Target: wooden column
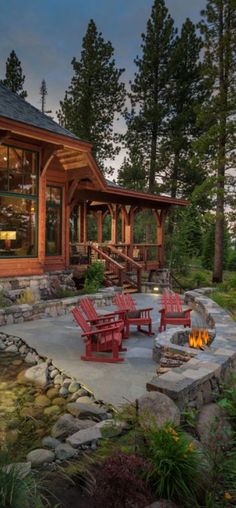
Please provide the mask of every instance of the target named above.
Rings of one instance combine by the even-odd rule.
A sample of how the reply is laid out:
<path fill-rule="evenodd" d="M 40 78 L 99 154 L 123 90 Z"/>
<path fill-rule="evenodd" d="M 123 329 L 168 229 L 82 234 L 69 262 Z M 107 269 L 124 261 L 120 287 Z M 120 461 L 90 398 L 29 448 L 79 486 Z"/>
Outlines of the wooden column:
<path fill-rule="evenodd" d="M 157 210 L 155 211 L 157 219 L 157 234 L 158 254 L 158 259 L 160 268 L 164 267 L 165 261 L 164 239 L 164 231 L 165 221 L 167 214 L 167 209 L 164 209 L 159 212 Z"/>
<path fill-rule="evenodd" d="M 103 217 L 101 209 L 96 212 L 97 222 L 97 241 L 98 243 L 102 243 L 102 231 Z"/>
<path fill-rule="evenodd" d="M 109 206 L 111 217 L 111 241 L 113 244 L 117 244 L 118 238 L 118 230 L 117 225 L 118 227 L 118 205 L 111 205 Z"/>
<path fill-rule="evenodd" d="M 125 215 L 123 207 L 121 209 L 121 239 L 122 243 L 125 243 Z"/>
<path fill-rule="evenodd" d="M 125 230 L 125 243 L 128 244 L 128 256 L 129 254 L 132 258 L 133 248 L 133 237 L 134 217 L 134 211 L 133 207 L 129 206 L 127 206 L 125 207 L 126 211 L 126 215 Z"/>
<path fill-rule="evenodd" d="M 87 204 L 85 200 L 81 205 L 80 208 L 80 243 L 86 243 L 87 241 Z"/>

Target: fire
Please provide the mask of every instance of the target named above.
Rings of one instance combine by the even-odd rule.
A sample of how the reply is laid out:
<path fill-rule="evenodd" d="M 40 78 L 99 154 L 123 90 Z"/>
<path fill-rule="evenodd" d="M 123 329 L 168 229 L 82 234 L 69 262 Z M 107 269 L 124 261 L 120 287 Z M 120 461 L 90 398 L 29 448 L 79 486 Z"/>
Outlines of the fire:
<path fill-rule="evenodd" d="M 199 348 L 199 349 L 203 348 L 203 346 L 208 344 L 209 342 L 209 334 L 207 330 L 206 329 L 202 329 L 198 328 L 200 329 L 193 329 L 188 338 L 189 342 L 189 346 L 193 348 Z"/>

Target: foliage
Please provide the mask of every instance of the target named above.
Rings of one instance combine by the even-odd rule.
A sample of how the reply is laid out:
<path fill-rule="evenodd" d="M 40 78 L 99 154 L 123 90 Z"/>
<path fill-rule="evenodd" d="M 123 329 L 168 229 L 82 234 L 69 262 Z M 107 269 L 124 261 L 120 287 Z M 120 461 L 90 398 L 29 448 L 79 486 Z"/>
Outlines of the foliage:
<path fill-rule="evenodd" d="M 108 458 L 103 461 L 95 476 L 96 480 L 96 487 L 93 495 L 96 497 L 96 507 L 117 508 L 127 508 L 131 506 L 138 508 L 148 505 L 151 500 L 148 488 L 146 483 L 144 480 L 144 474 L 148 475 L 148 465 L 144 459 L 136 455 L 130 455 L 117 451 L 114 455 Z"/>
<path fill-rule="evenodd" d="M 156 189 L 156 176 L 159 171 L 158 162 L 159 149 L 158 142 L 160 138 L 164 133 L 165 121 L 168 109 L 168 97 L 171 84 L 171 58 L 175 34 L 174 23 L 163 0 L 155 0 L 152 9 L 150 18 L 148 19 L 146 33 L 142 35 L 142 56 L 135 59 L 137 70 L 135 77 L 131 85 L 131 91 L 129 96 L 131 101 L 131 111 L 126 111 L 127 132 L 125 136 L 125 145 L 130 153 L 129 159 L 133 162 L 133 157 L 137 146 L 138 148 L 138 155 L 146 172 L 146 178 L 149 191 L 154 192 Z"/>
<path fill-rule="evenodd" d="M 46 95 L 48 95 L 48 93 L 45 79 L 44 78 L 41 82 L 40 89 L 39 94 L 40 92 L 41 100 L 41 109 L 42 113 L 47 114 L 52 113 L 51 109 L 46 111 Z"/>
<path fill-rule="evenodd" d="M 227 310 L 229 310 L 233 315 L 233 317 L 236 316 L 236 290 L 228 290 L 227 292 L 219 291 L 212 293 L 211 298 L 219 305 Z"/>
<path fill-rule="evenodd" d="M 92 143 L 93 146 L 92 151 L 101 169 L 105 170 L 105 162 L 107 158 L 112 159 L 119 151 L 118 145 L 113 143 L 117 141 L 117 137 L 113 130 L 113 125 L 115 117 L 120 113 L 123 107 L 125 98 L 125 89 L 124 85 L 120 80 L 122 74 L 125 70 L 116 68 L 114 57 L 114 50 L 111 43 L 104 40 L 101 33 L 98 32 L 94 21 L 90 20 L 86 33 L 83 39 L 81 56 L 79 61 L 74 57 L 72 63 L 74 74 L 72 78 L 71 83 L 63 101 L 60 102 L 60 109 L 58 116 L 60 123 L 79 137 Z"/>
<path fill-rule="evenodd" d="M 35 293 L 30 288 L 26 288 L 22 293 L 17 300 L 17 304 L 21 305 L 22 304 L 28 304 L 30 305 L 36 303 L 37 299 L 37 297 Z"/>
<path fill-rule="evenodd" d="M 236 271 L 236 250 L 230 249 L 228 255 L 227 269 L 231 271 Z"/>
<path fill-rule="evenodd" d="M 20 60 L 18 58 L 14 50 L 12 50 L 6 62 L 6 70 L 5 79 L 1 82 L 13 92 L 19 95 L 20 97 L 25 98 L 27 97 L 27 92 L 23 90 L 24 83 L 25 79 L 25 75 L 23 73 Z"/>
<path fill-rule="evenodd" d="M 78 293 L 77 291 L 72 289 L 60 287 L 59 287 L 55 290 L 57 291 L 53 294 L 58 298 L 63 298 L 76 296 Z"/>
<path fill-rule="evenodd" d="M 104 276 L 105 270 L 104 264 L 100 261 L 94 261 L 87 269 L 85 273 L 85 276 L 84 291 L 88 293 L 93 293 L 97 291 L 102 284 L 104 280 Z"/>
<path fill-rule="evenodd" d="M 2 290 L 0 290 L 0 308 L 4 308 L 6 305 L 4 294 L 4 291 Z"/>
<path fill-rule="evenodd" d="M 231 373 L 228 377 L 227 381 L 223 384 L 223 388 L 222 397 L 219 401 L 218 403 L 220 407 L 224 409 L 231 419 L 231 423 L 236 431 L 236 375 L 235 373 Z"/>
<path fill-rule="evenodd" d="M 216 178 L 215 192 L 216 196 L 215 237 L 214 250 L 214 259 L 213 282 L 222 282 L 223 262 L 223 246 L 226 185 L 226 171 L 235 166 L 234 148 L 235 144 L 236 80 L 235 69 L 236 49 L 236 0 L 207 0 L 206 8 L 202 12 L 200 27 L 204 43 L 204 52 L 203 73 L 206 87 L 208 94 L 199 111 L 198 119 L 202 129 L 202 134 L 198 139 L 196 147 L 204 165 Z"/>
<path fill-rule="evenodd" d="M 214 261 L 214 256 L 215 234 L 215 224 L 211 222 L 208 226 L 205 234 L 203 246 L 202 263 L 204 268 L 208 269 L 212 269 Z M 223 268 L 226 269 L 228 263 L 229 247 L 229 233 L 226 226 L 224 227 L 223 246 L 224 247 L 223 254 Z"/>
<path fill-rule="evenodd" d="M 195 505 L 196 495 L 200 488 L 200 482 L 201 482 L 199 453 L 183 432 L 177 430 L 170 424 L 166 424 L 161 428 L 153 428 L 148 431 L 146 436 L 147 440 L 147 458 L 151 464 L 151 471 L 148 477 L 156 495 L 165 498 L 170 499 L 184 503 L 187 499 Z"/>
<path fill-rule="evenodd" d="M 43 505 L 37 492 L 36 484 L 31 474 L 27 474 L 26 476 L 22 475 L 17 467 L 13 465 L 9 468 L 6 454 L 2 452 L 0 454 L 0 504 L 1 508 L 43 508 Z"/>

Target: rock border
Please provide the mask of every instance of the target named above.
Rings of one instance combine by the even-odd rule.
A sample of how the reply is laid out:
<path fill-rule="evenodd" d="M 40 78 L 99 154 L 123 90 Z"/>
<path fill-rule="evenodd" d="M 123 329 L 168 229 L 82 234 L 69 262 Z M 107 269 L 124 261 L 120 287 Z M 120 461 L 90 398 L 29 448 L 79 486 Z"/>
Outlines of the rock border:
<path fill-rule="evenodd" d="M 236 366 L 236 324 L 227 312 L 212 300 L 205 295 L 210 292 L 208 288 L 199 290 L 187 291 L 185 294 L 185 303 L 193 309 L 200 313 L 207 326 L 210 329 L 215 329 L 216 336 L 208 352 L 196 350 L 191 352 L 192 358 L 186 363 L 180 367 L 172 369 L 168 372 L 160 376 L 154 376 L 150 382 L 146 385 L 148 391 L 159 391 L 167 395 L 174 400 L 178 407 L 182 410 L 187 407 L 199 409 L 205 404 L 215 401 L 220 391 L 220 385 L 225 378 L 227 372 Z M 189 353 L 189 349 L 182 346 L 174 346 L 170 341 L 173 335 L 178 330 L 171 328 L 154 339 L 153 358 L 157 360 L 160 356 L 160 347 L 167 347 L 170 343 L 172 348 L 176 348 L 180 351 L 184 351 Z"/>

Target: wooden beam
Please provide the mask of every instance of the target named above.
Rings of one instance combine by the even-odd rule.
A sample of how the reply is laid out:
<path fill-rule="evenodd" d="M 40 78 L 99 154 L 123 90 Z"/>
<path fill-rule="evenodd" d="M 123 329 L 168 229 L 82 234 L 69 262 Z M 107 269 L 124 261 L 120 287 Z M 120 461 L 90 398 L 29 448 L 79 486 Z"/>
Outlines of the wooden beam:
<path fill-rule="evenodd" d="M 41 177 L 43 177 L 46 173 L 46 171 L 50 163 L 56 154 L 58 149 L 58 146 L 56 145 L 47 145 L 43 148 L 42 152 L 41 165 Z M 59 147 L 60 148 L 61 148 L 60 144 Z"/>
<path fill-rule="evenodd" d="M 12 133 L 12 132 L 7 130 L 4 130 L 0 131 L 0 145 L 1 145 L 11 137 Z"/>
<path fill-rule="evenodd" d="M 71 184 L 68 190 L 67 204 L 68 203 L 69 205 L 71 201 L 75 191 L 78 185 L 78 181 L 75 179 L 74 179 Z"/>

